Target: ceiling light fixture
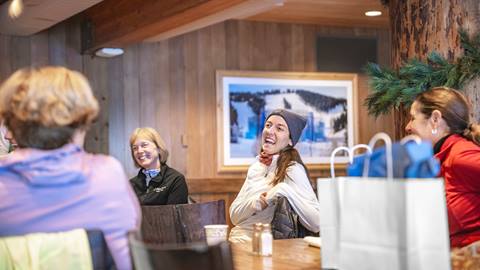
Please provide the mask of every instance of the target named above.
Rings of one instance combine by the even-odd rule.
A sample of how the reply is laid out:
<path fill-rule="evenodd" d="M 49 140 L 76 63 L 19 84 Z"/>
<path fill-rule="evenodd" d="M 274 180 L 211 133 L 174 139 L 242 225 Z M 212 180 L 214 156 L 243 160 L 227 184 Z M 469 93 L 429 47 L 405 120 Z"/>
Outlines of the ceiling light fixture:
<path fill-rule="evenodd" d="M 18 18 L 21 14 L 23 10 L 23 4 L 22 0 L 12 0 L 9 6 L 8 11 L 9 16 L 14 19 Z"/>
<path fill-rule="evenodd" d="M 120 48 L 102 48 L 95 51 L 95 55 L 99 57 L 110 58 L 121 55 L 124 53 L 124 50 Z"/>
<path fill-rule="evenodd" d="M 382 13 L 381 11 L 374 10 L 369 11 L 365 12 L 365 15 L 371 17 L 379 16 L 383 14 Z"/>

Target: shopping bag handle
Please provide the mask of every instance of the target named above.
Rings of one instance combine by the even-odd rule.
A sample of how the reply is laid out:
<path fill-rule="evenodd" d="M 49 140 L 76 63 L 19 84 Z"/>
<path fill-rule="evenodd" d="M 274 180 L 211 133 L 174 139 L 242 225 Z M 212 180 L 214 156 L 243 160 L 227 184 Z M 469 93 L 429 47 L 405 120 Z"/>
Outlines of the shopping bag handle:
<path fill-rule="evenodd" d="M 403 145 L 411 141 L 414 141 L 418 144 L 416 145 L 420 145 L 422 141 L 420 137 L 416 135 L 408 135 L 401 139 L 400 143 Z"/>
<path fill-rule="evenodd" d="M 392 143 L 391 139 L 388 134 L 384 133 L 385 132 L 382 132 L 375 134 L 370 141 L 368 145 L 373 150 L 375 145 L 378 141 L 383 140 L 385 144 L 386 154 L 387 177 L 387 179 L 393 179 L 393 158 Z M 368 173 L 370 164 L 371 153 L 365 157 L 365 161 L 363 173 L 363 177 L 368 177 Z"/>
<path fill-rule="evenodd" d="M 335 178 L 335 176 L 334 163 L 336 154 L 342 151 L 344 151 L 346 152 L 349 159 L 349 163 L 351 163 L 350 159 L 351 161 L 350 149 L 344 146 L 340 146 L 342 147 L 337 147 L 332 153 L 330 157 L 330 166 L 331 178 Z"/>
<path fill-rule="evenodd" d="M 343 151 L 347 152 L 347 155 L 349 159 L 349 163 L 352 164 L 354 158 L 354 154 L 357 149 L 364 149 L 371 154 L 372 152 L 371 148 L 368 145 L 364 144 L 359 144 L 352 147 L 353 148 L 348 148 L 344 146 L 338 147 L 333 151 L 330 157 L 330 166 L 331 178 L 335 178 L 335 174 L 334 165 L 335 157 L 337 153 Z"/>
<path fill-rule="evenodd" d="M 365 144 L 359 144 L 354 146 L 353 146 L 350 151 L 351 151 L 350 155 L 351 153 L 350 163 L 353 163 L 354 155 L 355 151 L 358 149 L 366 149 L 366 153 L 367 151 L 370 155 L 372 152 L 372 148 L 369 146 Z"/>

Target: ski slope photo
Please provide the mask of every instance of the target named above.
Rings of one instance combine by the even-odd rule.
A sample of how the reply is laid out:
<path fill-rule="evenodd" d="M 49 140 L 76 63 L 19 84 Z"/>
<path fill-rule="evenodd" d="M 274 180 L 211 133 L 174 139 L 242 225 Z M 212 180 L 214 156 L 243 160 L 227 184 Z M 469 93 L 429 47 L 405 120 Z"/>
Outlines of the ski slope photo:
<path fill-rule="evenodd" d="M 349 88 L 341 85 L 326 86 L 290 85 L 280 84 L 228 83 L 230 131 L 230 158 L 248 158 L 258 156 L 261 134 L 266 117 L 275 109 L 288 109 L 307 117 L 307 124 L 296 147 L 299 151 L 302 157 L 308 160 L 310 158 L 329 157 L 334 148 L 341 146 L 348 146 L 348 118 L 347 105 Z"/>

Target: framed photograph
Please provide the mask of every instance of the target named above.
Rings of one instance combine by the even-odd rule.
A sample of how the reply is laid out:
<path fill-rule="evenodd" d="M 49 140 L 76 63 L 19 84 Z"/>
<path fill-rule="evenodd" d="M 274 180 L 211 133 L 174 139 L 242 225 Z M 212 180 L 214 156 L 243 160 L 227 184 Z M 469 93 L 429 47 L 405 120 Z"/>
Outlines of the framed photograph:
<path fill-rule="evenodd" d="M 266 117 L 275 109 L 288 109 L 307 117 L 307 124 L 296 147 L 299 151 L 302 159 L 310 169 L 324 169 L 329 167 L 330 155 L 335 148 L 341 146 L 352 147 L 357 140 L 356 124 L 356 103 L 357 75 L 348 73 L 261 72 L 253 71 L 234 71 L 218 70 L 216 74 L 217 100 L 217 129 L 218 143 L 217 147 L 218 171 L 223 172 L 246 171 L 247 167 L 254 162 L 259 152 L 261 136 Z M 340 152 L 335 162 L 340 163 L 345 163 L 349 160 Z"/>

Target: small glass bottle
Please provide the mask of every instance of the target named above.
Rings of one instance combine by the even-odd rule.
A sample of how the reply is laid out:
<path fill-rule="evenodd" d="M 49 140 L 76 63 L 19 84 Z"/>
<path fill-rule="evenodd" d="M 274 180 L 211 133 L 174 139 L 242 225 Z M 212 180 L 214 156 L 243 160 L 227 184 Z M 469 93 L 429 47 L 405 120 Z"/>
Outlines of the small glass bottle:
<path fill-rule="evenodd" d="M 271 230 L 271 225 L 269 224 L 263 224 L 259 243 L 260 241 L 259 248 L 260 252 L 259 252 L 261 256 L 271 256 L 272 252 L 273 238 Z"/>
<path fill-rule="evenodd" d="M 255 255 L 259 255 L 260 253 L 260 243 L 262 231 L 262 223 L 257 223 L 253 225 L 252 244 L 252 253 Z"/>

